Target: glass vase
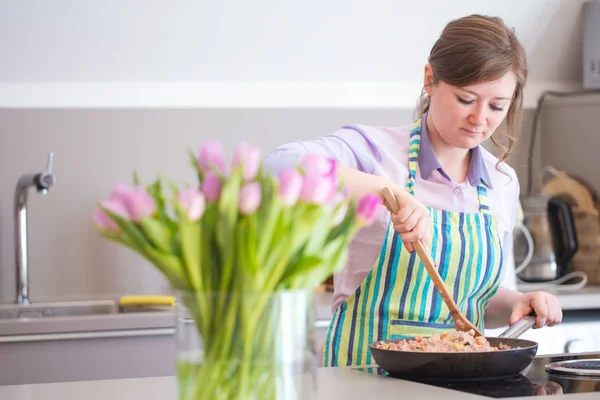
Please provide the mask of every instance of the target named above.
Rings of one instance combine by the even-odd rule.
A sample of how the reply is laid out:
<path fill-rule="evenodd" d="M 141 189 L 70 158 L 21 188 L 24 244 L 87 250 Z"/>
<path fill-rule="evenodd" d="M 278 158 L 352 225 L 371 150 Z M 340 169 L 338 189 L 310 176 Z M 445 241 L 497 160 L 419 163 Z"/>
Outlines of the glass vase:
<path fill-rule="evenodd" d="M 293 399 L 314 399 L 316 395 L 316 385 L 315 372 L 317 359 L 314 338 L 314 320 L 311 291 L 299 290 L 270 293 L 203 293 L 179 292 L 177 296 L 176 351 L 179 400 L 218 399 L 268 400 Z"/>

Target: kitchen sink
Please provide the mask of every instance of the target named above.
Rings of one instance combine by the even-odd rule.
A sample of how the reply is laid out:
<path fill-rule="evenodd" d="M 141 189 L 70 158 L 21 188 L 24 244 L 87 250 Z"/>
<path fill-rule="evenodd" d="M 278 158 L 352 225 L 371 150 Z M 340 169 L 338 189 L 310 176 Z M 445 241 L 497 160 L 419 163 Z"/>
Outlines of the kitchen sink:
<path fill-rule="evenodd" d="M 86 316 L 116 314 L 136 312 L 165 311 L 172 311 L 172 307 L 160 306 L 131 306 L 123 307 L 115 300 L 92 300 L 90 301 L 74 301 L 60 302 L 34 303 L 27 305 L 8 304 L 0 305 L 0 320 L 4 320 L 44 318 L 79 316 Z"/>

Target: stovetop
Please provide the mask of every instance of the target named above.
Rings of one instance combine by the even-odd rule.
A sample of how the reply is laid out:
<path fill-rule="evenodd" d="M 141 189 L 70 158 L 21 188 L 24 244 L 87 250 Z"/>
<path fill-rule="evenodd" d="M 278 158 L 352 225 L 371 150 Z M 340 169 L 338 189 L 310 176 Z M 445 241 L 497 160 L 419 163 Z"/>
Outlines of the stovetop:
<path fill-rule="evenodd" d="M 600 352 L 592 353 L 568 354 L 552 356 L 539 356 L 524 370 L 519 374 L 509 377 L 492 379 L 455 381 L 447 380 L 428 380 L 408 379 L 413 381 L 459 391 L 475 394 L 492 398 L 502 398 L 536 396 L 571 394 L 577 393 L 598 392 L 600 397 L 600 377 L 584 376 L 546 371 L 546 365 L 567 360 L 600 360 Z M 357 370 L 373 374 L 387 375 L 387 373 L 378 368 L 356 367 Z M 598 368 L 598 362 L 593 361 L 594 366 Z"/>
<path fill-rule="evenodd" d="M 600 353 L 583 353 L 579 354 L 569 354 L 553 356 L 538 356 L 531 365 L 519 374 L 511 377 L 486 380 L 456 381 L 419 381 L 422 383 L 475 394 L 492 398 L 500 398 L 534 396 L 555 395 L 592 392 L 600 392 L 600 377 L 585 376 L 556 372 L 548 372 L 545 368 L 547 364 L 568 360 L 581 360 L 600 359 Z"/>

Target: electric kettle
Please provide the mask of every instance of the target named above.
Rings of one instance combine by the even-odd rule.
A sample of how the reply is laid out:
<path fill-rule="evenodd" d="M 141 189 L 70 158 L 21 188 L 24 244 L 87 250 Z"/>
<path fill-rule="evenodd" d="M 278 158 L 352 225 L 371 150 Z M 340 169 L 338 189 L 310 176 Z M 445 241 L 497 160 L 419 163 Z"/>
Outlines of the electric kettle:
<path fill-rule="evenodd" d="M 524 282 L 538 282 L 551 281 L 559 278 L 568 272 L 570 262 L 578 248 L 578 244 L 573 215 L 569 204 L 557 197 L 546 195 L 536 195 L 521 198 L 521 202 L 523 210 L 523 224 L 530 233 L 533 244 L 533 253 L 527 266 L 523 268 L 517 276 Z M 518 263 L 525 259 L 529 250 L 526 242 L 515 237 L 514 248 L 515 263 Z"/>

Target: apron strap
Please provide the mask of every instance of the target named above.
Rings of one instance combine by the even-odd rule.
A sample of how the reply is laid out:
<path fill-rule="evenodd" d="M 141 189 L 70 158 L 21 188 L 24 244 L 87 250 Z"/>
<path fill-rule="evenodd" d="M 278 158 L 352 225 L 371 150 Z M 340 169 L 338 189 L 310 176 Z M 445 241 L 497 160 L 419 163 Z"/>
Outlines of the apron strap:
<path fill-rule="evenodd" d="M 413 125 L 410 135 L 409 150 L 409 178 L 406 184 L 406 189 L 411 195 L 415 195 L 415 180 L 418 163 L 418 158 L 420 149 L 421 137 L 421 130 L 422 118 L 419 118 Z M 488 200 L 487 191 L 487 187 L 483 184 L 479 183 L 477 187 L 478 200 L 479 204 L 479 212 L 491 216 Z"/>

